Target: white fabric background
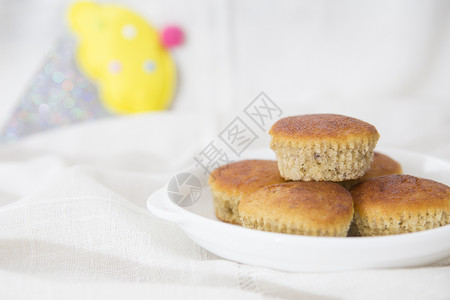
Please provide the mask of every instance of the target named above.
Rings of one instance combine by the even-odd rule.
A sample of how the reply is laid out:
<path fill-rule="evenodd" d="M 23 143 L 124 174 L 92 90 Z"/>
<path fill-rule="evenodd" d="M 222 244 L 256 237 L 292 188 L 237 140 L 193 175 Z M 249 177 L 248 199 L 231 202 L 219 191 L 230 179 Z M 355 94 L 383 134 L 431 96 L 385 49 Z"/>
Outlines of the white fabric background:
<path fill-rule="evenodd" d="M 181 74 L 179 92 L 172 112 L 121 117 L 67 127 L 31 136 L 14 144 L 0 146 L 0 299 L 138 299 L 204 298 L 361 299 L 449 299 L 450 268 L 447 260 L 434 267 L 392 270 L 374 270 L 317 274 L 294 274 L 247 266 L 220 259 L 195 245 L 175 226 L 154 217 L 144 207 L 147 196 L 163 184 L 178 170 L 192 163 L 192 157 L 205 146 L 263 89 L 288 115 L 313 112 L 336 112 L 361 118 L 374 124 L 381 133 L 380 145 L 418 151 L 450 160 L 450 4 L 445 1 L 286 1 L 281 4 L 274 1 L 154 1 L 131 1 L 126 3 L 160 27 L 169 22 L 178 22 L 186 30 L 187 44 L 174 52 Z M 0 80 L 1 96 L 0 124 L 6 122 L 18 99 L 56 37 L 60 34 L 66 2 L 50 0 L 38 1 L 4 1 L 0 2 Z M 268 146 L 268 137 L 263 135 L 253 146 Z"/>

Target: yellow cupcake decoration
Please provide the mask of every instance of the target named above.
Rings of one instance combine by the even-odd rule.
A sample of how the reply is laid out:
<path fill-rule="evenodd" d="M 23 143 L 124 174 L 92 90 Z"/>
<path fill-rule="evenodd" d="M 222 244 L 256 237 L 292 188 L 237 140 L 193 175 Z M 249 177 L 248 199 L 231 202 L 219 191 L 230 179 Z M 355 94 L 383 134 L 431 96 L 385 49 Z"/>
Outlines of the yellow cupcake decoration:
<path fill-rule="evenodd" d="M 122 113 L 132 113 L 167 109 L 173 95 L 176 82 L 176 71 L 174 63 L 167 49 L 180 44 L 183 38 L 181 30 L 174 26 L 166 28 L 161 35 L 143 18 L 131 11 L 117 5 L 102 5 L 91 2 L 77 2 L 69 10 L 69 22 L 72 29 L 79 39 L 79 45 L 75 55 L 79 67 L 86 75 L 97 83 L 99 90 L 99 95 L 106 107 L 115 112 Z"/>

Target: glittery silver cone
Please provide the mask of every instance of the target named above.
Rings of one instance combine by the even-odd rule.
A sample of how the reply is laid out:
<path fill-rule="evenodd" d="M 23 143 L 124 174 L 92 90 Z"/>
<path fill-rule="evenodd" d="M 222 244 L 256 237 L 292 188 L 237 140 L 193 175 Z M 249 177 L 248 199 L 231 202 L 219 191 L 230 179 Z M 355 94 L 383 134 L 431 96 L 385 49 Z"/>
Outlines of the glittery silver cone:
<path fill-rule="evenodd" d="M 80 122 L 89 121 L 113 115 L 102 104 L 98 98 L 97 87 L 79 71 L 75 61 L 74 54 L 76 47 L 76 41 L 69 33 L 65 33 L 58 40 L 46 59 L 42 67 L 33 79 L 13 114 L 0 133 L 0 143 L 12 142 L 21 137 L 45 130 Z"/>

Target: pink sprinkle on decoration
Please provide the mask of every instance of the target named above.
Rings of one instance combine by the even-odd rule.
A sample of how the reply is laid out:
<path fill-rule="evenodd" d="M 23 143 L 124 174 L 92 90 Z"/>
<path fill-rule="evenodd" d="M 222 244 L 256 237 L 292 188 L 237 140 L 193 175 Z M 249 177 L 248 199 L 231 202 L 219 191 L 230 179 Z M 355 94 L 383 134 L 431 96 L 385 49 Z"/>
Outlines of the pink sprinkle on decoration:
<path fill-rule="evenodd" d="M 183 42 L 184 36 L 182 31 L 179 27 L 175 26 L 169 26 L 165 28 L 164 28 L 162 32 L 161 39 L 162 44 L 167 48 L 172 48 L 179 45 Z"/>

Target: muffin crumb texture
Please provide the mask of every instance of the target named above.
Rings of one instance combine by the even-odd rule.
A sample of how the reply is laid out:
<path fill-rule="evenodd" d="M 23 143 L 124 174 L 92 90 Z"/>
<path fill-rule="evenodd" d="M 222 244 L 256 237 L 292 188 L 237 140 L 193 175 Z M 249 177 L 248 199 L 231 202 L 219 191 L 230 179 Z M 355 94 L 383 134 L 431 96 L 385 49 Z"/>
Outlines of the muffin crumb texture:
<path fill-rule="evenodd" d="M 317 114 L 315 115 L 305 115 L 283 118 L 276 122 L 272 127 L 269 133 L 272 137 L 271 146 L 276 155 L 281 176 L 289 180 L 314 181 L 340 181 L 356 179 L 364 175 L 373 160 L 373 151 L 379 138 L 379 134 L 374 126 L 360 120 L 340 115 L 328 114 Z"/>
<path fill-rule="evenodd" d="M 271 147 L 276 154 L 280 173 L 282 177 L 292 180 L 311 181 L 340 181 L 356 179 L 362 176 L 370 166 L 373 159 L 373 150 L 376 144 L 376 140 L 365 140 L 358 144 L 352 143 L 345 144 L 329 143 L 307 143 L 301 147 L 290 144 L 278 144 L 272 143 Z"/>

